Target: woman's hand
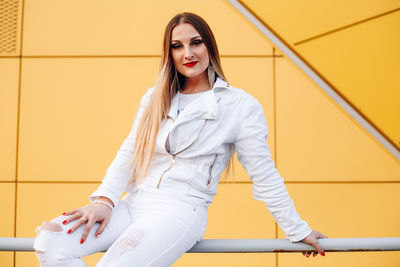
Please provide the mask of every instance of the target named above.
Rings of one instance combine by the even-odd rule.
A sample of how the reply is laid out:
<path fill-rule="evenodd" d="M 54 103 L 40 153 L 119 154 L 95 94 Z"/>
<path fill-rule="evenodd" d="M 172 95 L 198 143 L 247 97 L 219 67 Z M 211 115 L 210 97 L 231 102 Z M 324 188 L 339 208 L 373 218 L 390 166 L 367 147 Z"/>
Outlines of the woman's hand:
<path fill-rule="evenodd" d="M 302 242 L 310 245 L 314 247 L 317 251 L 318 252 L 313 252 L 313 257 L 315 257 L 318 253 L 322 255 L 323 256 L 325 256 L 325 253 L 323 248 L 319 244 L 317 239 L 322 238 L 328 238 L 325 235 L 317 231 L 312 231 L 307 237 L 300 241 Z M 310 256 L 312 252 L 302 252 L 303 256 L 309 257 Z"/>
<path fill-rule="evenodd" d="M 103 204 L 99 203 L 92 203 L 92 204 L 73 210 L 64 213 L 64 215 L 69 216 L 62 224 L 67 224 L 75 220 L 79 220 L 70 228 L 67 233 L 69 234 L 73 232 L 82 225 L 86 223 L 83 234 L 81 240 L 81 245 L 85 241 L 92 227 L 96 222 L 100 222 L 100 226 L 94 235 L 97 237 L 103 232 L 110 219 L 112 210 L 111 208 Z M 109 199 L 110 204 L 113 203 Z"/>

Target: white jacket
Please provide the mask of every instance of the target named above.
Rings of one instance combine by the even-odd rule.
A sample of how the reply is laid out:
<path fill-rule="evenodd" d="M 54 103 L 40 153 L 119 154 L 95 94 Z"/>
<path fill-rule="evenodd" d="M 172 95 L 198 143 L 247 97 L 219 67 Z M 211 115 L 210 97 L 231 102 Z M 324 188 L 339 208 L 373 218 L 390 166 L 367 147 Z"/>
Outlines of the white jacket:
<path fill-rule="evenodd" d="M 146 178 L 141 184 L 129 183 L 129 175 L 132 165 L 129 159 L 132 153 L 138 123 L 154 91 L 154 87 L 150 88 L 142 98 L 141 104 L 129 135 L 124 141 L 98 189 L 90 197 L 91 201 L 97 196 L 107 196 L 116 206 L 124 191 L 133 192 L 139 188 L 153 190 L 161 189 L 202 200 L 209 204 L 217 192 L 217 186 L 221 174 L 226 167 L 235 149 L 239 160 L 246 170 L 253 183 L 253 195 L 255 199 L 265 202 L 266 206 L 280 227 L 285 231 L 287 238 L 293 242 L 301 240 L 311 233 L 311 229 L 305 221 L 301 220 L 271 157 L 269 148 L 266 142 L 268 130 L 263 110 L 259 102 L 253 97 L 244 91 L 231 86 L 222 79 L 218 77 L 212 89 L 201 95 L 192 102 L 177 116 L 177 97 L 173 98 L 167 120 L 160 128 L 152 161 Z M 167 151 L 166 140 L 169 140 L 170 152 Z"/>

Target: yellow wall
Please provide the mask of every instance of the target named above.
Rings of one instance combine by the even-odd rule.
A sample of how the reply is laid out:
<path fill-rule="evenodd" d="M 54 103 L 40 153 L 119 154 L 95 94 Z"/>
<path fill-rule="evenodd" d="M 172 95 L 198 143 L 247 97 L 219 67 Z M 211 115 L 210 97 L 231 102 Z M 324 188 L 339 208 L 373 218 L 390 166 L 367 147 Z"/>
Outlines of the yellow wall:
<path fill-rule="evenodd" d="M 179 11 L 192 11 L 204 17 L 214 31 L 221 52 L 223 68 L 231 85 L 244 89 L 258 98 L 264 108 L 270 133 L 268 142 L 273 156 L 301 215 L 313 227 L 333 237 L 400 236 L 396 222 L 400 218 L 393 203 L 400 203 L 396 193 L 400 177 L 400 163 L 390 154 L 278 51 L 243 17 L 226 1 L 159 1 L 155 9 L 153 2 L 125 0 L 114 4 L 108 1 L 59 1 L 19 1 L 16 51 L 0 52 L 0 162 L 1 214 L 5 214 L 0 221 L 0 236 L 34 237 L 36 227 L 67 210 L 86 204 L 88 195 L 97 187 L 123 140 L 128 133 L 141 96 L 154 83 L 159 61 L 162 34 L 167 21 Z M 218 194 L 209 209 L 209 221 L 205 238 L 281 238 L 282 234 L 262 203 L 252 198 L 251 183 L 244 170 L 236 160 L 237 184 L 223 183 L 219 185 Z M 173 266 L 293 266 L 294 262 L 308 262 L 299 254 L 284 255 L 264 254 L 191 254 L 183 255 Z M 355 254 L 331 254 L 312 262 L 318 266 L 355 266 L 360 259 L 366 262 L 362 266 L 373 266 L 376 261 L 388 262 L 387 266 L 400 261 L 399 253 Z M 16 252 L 2 252 L 0 256 L 0 266 L 39 266 L 32 252 Z M 91 267 L 101 257 L 101 253 L 85 258 Z"/>
<path fill-rule="evenodd" d="M 319 73 L 357 110 L 368 120 L 400 151 L 400 125 L 399 121 L 400 113 L 400 78 L 399 74 L 400 64 L 400 0 L 373 0 L 365 1 L 361 0 L 347 1 L 343 0 L 331 1 L 307 0 L 298 1 L 244 0 L 242 2 L 268 26 L 274 31 L 312 67 Z"/>

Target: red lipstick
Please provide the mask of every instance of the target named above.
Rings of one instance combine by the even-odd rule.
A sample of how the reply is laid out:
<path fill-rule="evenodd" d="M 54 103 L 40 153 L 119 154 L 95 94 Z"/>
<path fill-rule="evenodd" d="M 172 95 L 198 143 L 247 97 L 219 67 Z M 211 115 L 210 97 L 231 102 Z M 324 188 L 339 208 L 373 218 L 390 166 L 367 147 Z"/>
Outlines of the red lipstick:
<path fill-rule="evenodd" d="M 189 62 L 182 65 L 185 65 L 187 67 L 191 67 L 197 64 L 199 62 L 197 61 L 193 62 Z"/>

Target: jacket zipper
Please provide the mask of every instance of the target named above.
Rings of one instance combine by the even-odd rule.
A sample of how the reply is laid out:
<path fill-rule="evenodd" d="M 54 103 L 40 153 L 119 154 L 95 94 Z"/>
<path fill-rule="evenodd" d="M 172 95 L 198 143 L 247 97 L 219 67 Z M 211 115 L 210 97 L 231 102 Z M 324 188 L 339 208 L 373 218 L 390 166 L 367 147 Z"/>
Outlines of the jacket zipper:
<path fill-rule="evenodd" d="M 169 168 L 165 170 L 164 171 L 161 176 L 157 185 L 157 188 L 159 188 L 162 178 L 167 171 L 168 171 L 174 166 L 175 162 L 175 155 L 172 155 L 172 158 L 171 163 Z"/>
<path fill-rule="evenodd" d="M 209 176 L 207 184 L 208 188 L 210 188 L 210 184 L 212 176 L 212 169 L 216 161 L 217 155 L 216 153 L 213 161 L 210 167 L 209 172 Z"/>
<path fill-rule="evenodd" d="M 207 118 L 203 126 L 199 132 L 198 136 L 196 138 L 189 146 L 182 150 L 177 153 L 173 154 L 168 151 L 166 145 L 167 145 L 167 141 L 171 132 L 171 131 L 169 132 L 165 142 L 165 149 L 172 157 L 171 164 L 169 168 L 165 170 L 164 171 L 160 177 L 157 186 L 158 189 L 160 186 L 160 185 L 162 178 L 166 172 L 170 170 L 174 165 L 175 163 L 175 159 L 176 155 L 180 154 L 181 153 L 186 150 L 194 144 L 200 136 L 200 135 L 206 124 L 208 120 Z"/>

